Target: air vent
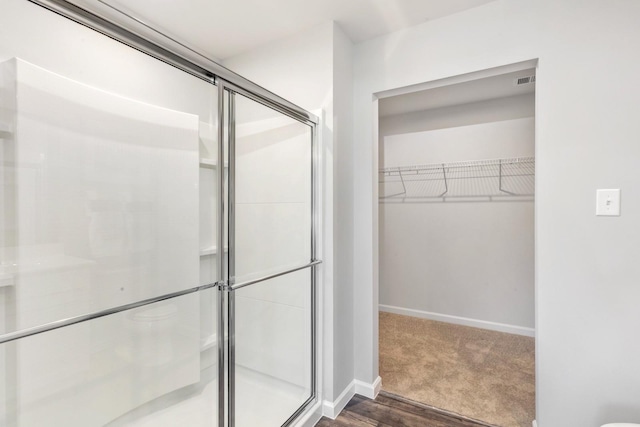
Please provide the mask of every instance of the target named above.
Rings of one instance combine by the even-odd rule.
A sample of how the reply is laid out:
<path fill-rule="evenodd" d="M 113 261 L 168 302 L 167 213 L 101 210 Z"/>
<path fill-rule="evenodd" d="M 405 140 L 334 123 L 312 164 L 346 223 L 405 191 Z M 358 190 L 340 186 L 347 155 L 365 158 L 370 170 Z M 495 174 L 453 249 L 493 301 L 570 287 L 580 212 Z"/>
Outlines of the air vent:
<path fill-rule="evenodd" d="M 517 86 L 522 85 L 531 84 L 535 83 L 536 77 L 535 75 L 531 75 L 533 76 L 520 77 L 514 80 L 514 85 Z"/>

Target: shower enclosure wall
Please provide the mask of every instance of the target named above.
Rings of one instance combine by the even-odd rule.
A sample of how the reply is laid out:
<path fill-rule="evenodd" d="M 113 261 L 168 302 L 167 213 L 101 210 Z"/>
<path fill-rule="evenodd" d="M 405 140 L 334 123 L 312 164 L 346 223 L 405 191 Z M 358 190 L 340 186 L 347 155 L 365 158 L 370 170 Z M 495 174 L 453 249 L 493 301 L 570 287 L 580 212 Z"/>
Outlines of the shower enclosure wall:
<path fill-rule="evenodd" d="M 282 426 L 296 423 L 317 400 L 316 267 L 315 117 L 163 37 L 149 38 L 149 28 L 132 21 L 106 19 L 98 7 L 81 9 L 66 1 L 2 0 L 0 18 L 0 347 L 0 425 L 13 427 L 50 426 Z"/>

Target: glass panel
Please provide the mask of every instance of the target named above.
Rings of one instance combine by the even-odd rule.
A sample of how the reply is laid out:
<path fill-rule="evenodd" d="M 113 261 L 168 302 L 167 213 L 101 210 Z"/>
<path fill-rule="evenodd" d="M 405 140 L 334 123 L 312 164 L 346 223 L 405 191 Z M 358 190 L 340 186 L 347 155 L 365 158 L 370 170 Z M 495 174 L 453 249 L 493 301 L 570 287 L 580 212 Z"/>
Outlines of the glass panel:
<path fill-rule="evenodd" d="M 311 312 L 311 268 L 235 290 L 235 418 L 237 427 L 260 427 L 281 426 L 311 395 L 312 362 Z"/>
<path fill-rule="evenodd" d="M 236 141 L 235 146 L 235 216 L 234 277 L 236 283 L 253 278 L 309 263 L 311 259 L 311 135 L 310 127 L 241 95 L 235 94 Z"/>
<path fill-rule="evenodd" d="M 156 427 L 161 426 L 215 426 L 217 405 L 216 365 L 204 362 L 208 356 L 199 348 L 197 338 L 199 334 L 198 293 L 185 296 L 44 333 L 1 345 L 0 354 L 4 363 L 0 399 L 4 410 L 0 414 L 0 425 L 14 427 L 63 426 L 67 427 L 116 426 Z"/>
<path fill-rule="evenodd" d="M 220 280 L 215 254 L 217 182 L 217 87 L 38 6 L 19 0 L 3 1 L 0 23 L 8 43 L 0 43 L 0 334 L 92 312 Z M 217 426 L 217 369 L 217 291 L 209 290 L 149 307 L 45 333 L 0 346 L 0 426 L 181 425 Z"/>
<path fill-rule="evenodd" d="M 0 64 L 2 98 L 0 102 L 2 121 L 10 124 L 11 132 L 1 145 L 2 174 L 0 272 L 2 284 L 13 288 L 14 298 L 6 303 L 14 315 L 4 330 L 21 329 L 196 286 L 199 272 L 198 181 L 199 145 L 216 144 L 199 136 L 208 132 L 209 125 L 201 123 L 199 115 L 152 105 L 101 90 L 61 76 L 19 59 L 12 59 Z M 199 96 L 215 96 L 215 87 L 201 81 Z"/>

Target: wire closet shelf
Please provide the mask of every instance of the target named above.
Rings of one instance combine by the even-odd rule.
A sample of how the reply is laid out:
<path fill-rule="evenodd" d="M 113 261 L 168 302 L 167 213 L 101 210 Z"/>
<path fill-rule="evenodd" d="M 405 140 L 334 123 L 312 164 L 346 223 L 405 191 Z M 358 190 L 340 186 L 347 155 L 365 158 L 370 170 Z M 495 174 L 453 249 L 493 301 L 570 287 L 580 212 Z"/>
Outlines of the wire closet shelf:
<path fill-rule="evenodd" d="M 379 186 L 380 202 L 391 202 L 498 201 L 532 200 L 534 195 L 535 171 L 535 157 L 518 157 L 511 158 L 480 160 L 385 168 L 379 171 Z"/>

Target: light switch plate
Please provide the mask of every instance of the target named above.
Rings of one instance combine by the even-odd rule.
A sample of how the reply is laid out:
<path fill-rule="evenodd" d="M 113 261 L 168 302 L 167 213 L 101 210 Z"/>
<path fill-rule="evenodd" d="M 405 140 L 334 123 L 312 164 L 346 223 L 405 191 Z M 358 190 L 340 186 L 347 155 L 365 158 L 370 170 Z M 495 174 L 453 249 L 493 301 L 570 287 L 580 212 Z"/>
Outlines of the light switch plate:
<path fill-rule="evenodd" d="M 620 216 L 620 189 L 598 189 L 596 197 L 596 216 Z"/>

